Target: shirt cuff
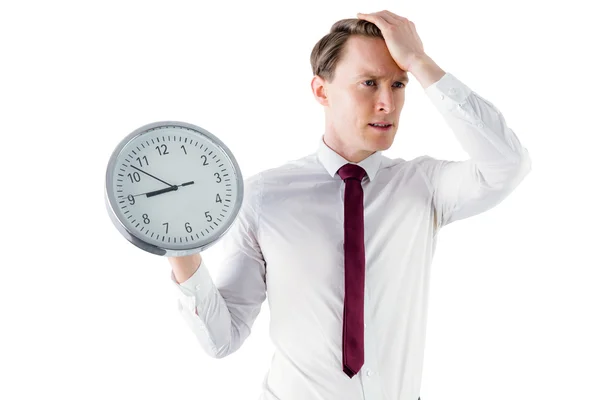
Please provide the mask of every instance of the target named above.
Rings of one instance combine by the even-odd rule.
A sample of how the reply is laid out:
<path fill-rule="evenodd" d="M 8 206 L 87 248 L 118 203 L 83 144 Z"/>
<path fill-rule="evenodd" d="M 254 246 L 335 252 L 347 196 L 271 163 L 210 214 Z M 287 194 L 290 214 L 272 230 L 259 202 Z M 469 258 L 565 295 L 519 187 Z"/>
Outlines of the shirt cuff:
<path fill-rule="evenodd" d="M 433 103 L 440 111 L 445 112 L 451 111 L 461 104 L 464 104 L 466 100 L 472 91 L 469 87 L 450 73 L 446 72 L 446 74 L 439 80 L 425 89 L 425 93 Z"/>
<path fill-rule="evenodd" d="M 201 264 L 191 277 L 182 283 L 178 283 L 175 278 L 173 271 L 171 269 L 171 279 L 177 288 L 186 295 L 195 297 L 200 300 L 205 298 L 213 288 L 214 284 L 211 276 L 203 259 Z"/>

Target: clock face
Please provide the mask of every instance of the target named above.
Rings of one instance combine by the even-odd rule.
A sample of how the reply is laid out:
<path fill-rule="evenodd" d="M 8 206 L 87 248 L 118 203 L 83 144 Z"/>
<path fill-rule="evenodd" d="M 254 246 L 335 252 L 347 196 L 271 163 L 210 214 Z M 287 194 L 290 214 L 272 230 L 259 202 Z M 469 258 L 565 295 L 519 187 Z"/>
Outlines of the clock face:
<path fill-rule="evenodd" d="M 107 175 L 107 190 L 113 212 L 127 231 L 142 241 L 162 249 L 180 250 L 193 249 L 215 241 L 226 232 L 236 216 L 243 191 L 239 184 L 242 178 L 235 162 L 224 149 L 224 145 L 219 145 L 212 139 L 194 129 L 183 126 L 165 124 L 148 129 L 123 143 L 120 152 L 114 158 L 112 173 Z"/>

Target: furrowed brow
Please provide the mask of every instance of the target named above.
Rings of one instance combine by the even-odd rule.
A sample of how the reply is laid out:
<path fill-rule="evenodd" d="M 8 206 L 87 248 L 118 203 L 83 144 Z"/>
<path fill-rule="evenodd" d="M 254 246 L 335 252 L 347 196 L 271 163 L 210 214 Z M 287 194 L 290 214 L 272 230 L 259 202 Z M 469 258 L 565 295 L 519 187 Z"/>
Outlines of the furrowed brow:
<path fill-rule="evenodd" d="M 355 78 L 359 79 L 363 79 L 365 78 L 379 80 L 379 79 L 383 79 L 383 77 L 377 76 L 374 74 L 368 73 L 364 73 L 359 75 L 358 74 Z M 408 82 L 409 80 L 408 75 L 404 74 L 403 75 L 397 76 L 396 79 L 398 81 Z"/>

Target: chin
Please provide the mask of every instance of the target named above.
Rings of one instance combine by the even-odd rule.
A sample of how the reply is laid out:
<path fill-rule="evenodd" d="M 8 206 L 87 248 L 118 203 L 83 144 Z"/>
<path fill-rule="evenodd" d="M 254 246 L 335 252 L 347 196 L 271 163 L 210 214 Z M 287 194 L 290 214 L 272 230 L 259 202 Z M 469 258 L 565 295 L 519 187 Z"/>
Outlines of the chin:
<path fill-rule="evenodd" d="M 381 135 L 373 136 L 369 137 L 366 144 L 371 151 L 383 151 L 388 149 L 392 146 L 394 139 L 394 134 L 387 134 L 385 135 Z"/>
<path fill-rule="evenodd" d="M 374 150 L 375 151 L 383 151 L 387 150 L 392 146 L 393 142 L 390 141 L 389 143 L 383 143 L 377 146 Z"/>

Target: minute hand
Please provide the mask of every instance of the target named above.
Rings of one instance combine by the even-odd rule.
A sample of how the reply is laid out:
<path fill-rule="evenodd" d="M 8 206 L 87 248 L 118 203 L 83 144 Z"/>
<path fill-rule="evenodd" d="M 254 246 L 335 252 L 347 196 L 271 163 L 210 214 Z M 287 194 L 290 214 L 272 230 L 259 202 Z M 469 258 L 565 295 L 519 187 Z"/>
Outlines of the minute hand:
<path fill-rule="evenodd" d="M 151 174 L 136 167 L 132 165 L 129 165 L 133 168 L 155 179 L 171 187 L 175 186 L 173 185 L 168 183 L 161 179 L 156 177 Z"/>

